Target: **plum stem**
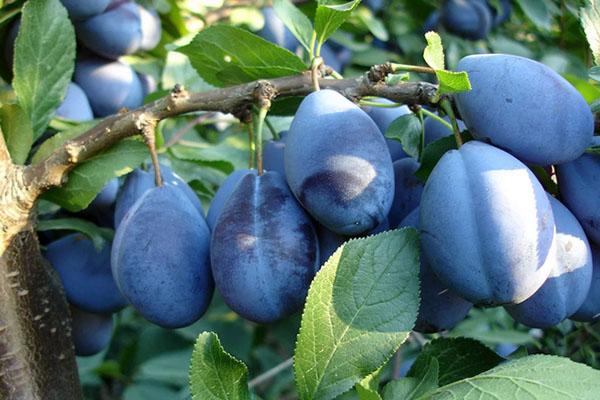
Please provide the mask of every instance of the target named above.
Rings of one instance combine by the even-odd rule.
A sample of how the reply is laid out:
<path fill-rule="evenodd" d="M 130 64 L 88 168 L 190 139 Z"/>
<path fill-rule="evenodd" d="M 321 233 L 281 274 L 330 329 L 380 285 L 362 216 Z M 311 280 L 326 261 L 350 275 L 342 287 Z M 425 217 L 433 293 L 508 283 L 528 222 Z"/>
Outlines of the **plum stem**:
<path fill-rule="evenodd" d="M 418 105 L 418 109 L 416 113 L 420 121 L 421 130 L 420 137 L 419 149 L 418 158 L 419 164 L 421 161 L 425 146 L 425 135 L 424 120 L 423 111 L 424 109 Z"/>
<path fill-rule="evenodd" d="M 293 366 L 293 357 L 286 360 L 267 371 L 261 374 L 254 379 L 250 380 L 248 384 L 249 388 L 253 388 L 267 381 L 275 376 L 280 373 Z"/>
<path fill-rule="evenodd" d="M 254 157 L 255 153 L 254 138 L 254 129 L 253 122 L 249 122 L 247 125 L 248 129 L 249 153 L 249 158 L 248 163 L 249 169 L 253 169 L 254 167 Z"/>
<path fill-rule="evenodd" d="M 447 98 L 440 101 L 440 105 L 449 117 L 451 121 L 453 132 L 456 142 L 458 149 L 463 145 L 463 141 L 461 136 L 459 127 L 453 110 L 452 105 Z"/>
<path fill-rule="evenodd" d="M 315 53 L 315 49 L 317 38 L 317 34 L 315 30 L 313 30 L 310 41 L 310 58 L 312 59 L 316 56 Z"/>
<path fill-rule="evenodd" d="M 259 110 L 257 122 L 256 137 L 256 153 L 257 169 L 259 177 L 263 174 L 263 157 L 262 152 L 263 148 L 262 143 L 264 122 L 269 109 L 269 105 L 263 105 Z"/>
<path fill-rule="evenodd" d="M 435 113 L 423 108 L 421 108 L 421 112 L 425 114 L 426 116 L 435 120 L 441 124 L 449 130 L 449 131 L 453 132 L 453 128 L 452 124 L 448 122 Z"/>
<path fill-rule="evenodd" d="M 320 89 L 319 79 L 321 76 L 319 69 L 323 64 L 323 60 L 322 58 L 317 56 L 317 57 L 313 58 L 312 62 L 311 63 L 311 73 L 312 85 L 315 91 L 319 91 Z"/>
<path fill-rule="evenodd" d="M 155 135 L 156 122 L 149 121 L 145 121 L 146 122 L 142 127 L 142 135 L 145 143 L 149 150 L 152 162 L 154 168 L 155 180 L 155 184 L 159 187 L 163 185 L 159 162 L 157 152 L 156 150 Z"/>
<path fill-rule="evenodd" d="M 418 66 L 402 64 L 391 63 L 392 71 L 395 73 L 403 71 L 419 73 L 434 74 L 435 74 L 435 70 L 433 68 L 421 66 Z"/>

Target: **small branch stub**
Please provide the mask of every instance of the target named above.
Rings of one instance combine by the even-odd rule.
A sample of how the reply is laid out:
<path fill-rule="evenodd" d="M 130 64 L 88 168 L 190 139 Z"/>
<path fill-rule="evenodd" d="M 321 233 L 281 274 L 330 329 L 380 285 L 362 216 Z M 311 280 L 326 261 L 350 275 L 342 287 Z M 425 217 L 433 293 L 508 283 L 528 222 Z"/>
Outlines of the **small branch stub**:
<path fill-rule="evenodd" d="M 156 149 L 155 136 L 155 132 L 157 124 L 157 120 L 149 118 L 142 114 L 139 118 L 139 125 L 144 141 L 147 146 L 150 153 L 151 158 L 154 169 L 155 175 L 155 180 L 156 186 L 162 186 L 162 179 L 158 157 Z"/>

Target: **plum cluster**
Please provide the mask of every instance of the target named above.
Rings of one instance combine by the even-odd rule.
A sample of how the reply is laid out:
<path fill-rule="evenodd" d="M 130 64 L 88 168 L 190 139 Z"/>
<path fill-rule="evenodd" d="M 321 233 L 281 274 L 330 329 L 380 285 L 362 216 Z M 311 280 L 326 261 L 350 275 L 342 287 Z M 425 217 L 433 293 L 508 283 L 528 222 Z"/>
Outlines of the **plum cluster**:
<path fill-rule="evenodd" d="M 100 193 L 85 213 L 115 228 L 115 237 L 100 250 L 80 234 L 67 235 L 49 244 L 46 255 L 60 276 L 73 309 L 75 337 L 89 327 L 95 334 L 75 339 L 79 354 L 91 354 L 103 348 L 110 338 L 112 313 L 129 304 L 151 322 L 170 329 L 190 325 L 204 314 L 216 289 L 231 309 L 251 322 L 272 323 L 300 310 L 315 274 L 337 248 L 348 239 L 409 226 L 421 231 L 421 305 L 415 330 L 434 332 L 453 328 L 474 306 L 503 306 L 515 320 L 532 327 L 547 328 L 567 318 L 592 322 L 600 317 L 600 158 L 585 150 L 600 141 L 594 134 L 593 115 L 583 97 L 562 77 L 536 61 L 510 55 L 480 55 L 463 58 L 457 68 L 468 72 L 474 90 L 456 96 L 460 130 L 468 130 L 474 139 L 443 155 L 424 184 L 415 174 L 420 162 L 408 156 L 397 142 L 387 140 L 383 134 L 394 120 L 411 112 L 407 107 L 361 108 L 332 89 L 316 91 L 302 101 L 288 130 L 263 145 L 265 173 L 250 169 L 231 173 L 216 193 L 206 216 L 192 188 L 165 165 L 159 166 L 163 184 L 158 186 L 154 167 L 132 171 L 120 185 L 115 179 Z M 556 172 L 561 197 L 549 195 L 530 168 L 533 164 Z M 425 144 L 452 134 L 438 119 L 425 119 Z"/>
<path fill-rule="evenodd" d="M 448 31 L 456 35 L 469 40 L 480 40 L 485 39 L 493 28 L 503 23 L 510 18 L 512 10 L 511 0 L 499 0 L 497 8 L 490 1 L 484 0 L 444 0 L 439 10 L 433 11 L 429 16 L 424 24 L 424 31 L 434 31 L 442 27 Z"/>
<path fill-rule="evenodd" d="M 123 108 L 135 108 L 141 106 L 146 95 L 156 89 L 156 83 L 151 76 L 137 73 L 131 66 L 119 59 L 119 57 L 141 51 L 149 51 L 157 46 L 161 37 L 161 28 L 160 19 L 156 11 L 147 9 L 131 0 L 61 0 L 74 24 L 79 45 L 73 81 L 69 85 L 65 99 L 55 115 L 77 121 L 87 121 L 97 117 L 104 117 L 116 113 Z M 19 30 L 20 21 L 16 20 L 9 30 L 5 46 L 5 60 L 8 65 L 12 65 L 14 42 Z"/>

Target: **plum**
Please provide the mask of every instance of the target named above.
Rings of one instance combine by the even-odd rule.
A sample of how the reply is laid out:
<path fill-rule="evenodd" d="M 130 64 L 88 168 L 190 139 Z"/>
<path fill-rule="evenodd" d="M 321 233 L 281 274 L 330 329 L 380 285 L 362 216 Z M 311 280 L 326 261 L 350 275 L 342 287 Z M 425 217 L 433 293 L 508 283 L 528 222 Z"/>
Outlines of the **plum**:
<path fill-rule="evenodd" d="M 442 157 L 431 173 L 422 193 L 420 208 L 421 241 L 424 254 L 432 269 L 444 285 L 461 297 L 473 303 L 488 306 L 519 303 L 527 299 L 539 289 L 549 275 L 552 265 L 545 260 L 556 256 L 555 226 L 550 203 L 541 185 L 527 167 L 511 155 L 490 145 L 475 141 L 465 143 L 459 150 L 451 150 Z"/>
<path fill-rule="evenodd" d="M 76 83 L 70 82 L 67 89 L 66 95 L 63 101 L 56 111 L 56 115 L 60 117 L 76 121 L 88 121 L 93 119 L 93 113 L 88 99 L 84 91 Z"/>
<path fill-rule="evenodd" d="M 592 283 L 585 299 L 581 306 L 571 318 L 576 321 L 585 322 L 597 322 L 600 318 L 600 250 L 592 244 L 591 246 L 593 266 Z"/>
<path fill-rule="evenodd" d="M 116 201 L 114 218 L 115 220 L 115 226 L 118 226 L 134 203 L 148 190 L 155 187 L 155 177 L 153 165 L 146 172 L 138 168 L 128 175 L 117 197 Z M 202 215 L 204 214 L 200 201 L 191 187 L 180 177 L 165 165 L 161 164 L 160 166 L 162 178 L 164 183 L 175 187 L 182 191 L 197 211 Z"/>
<path fill-rule="evenodd" d="M 116 59 L 123 55 L 131 54 L 139 50 L 142 44 L 142 29 L 140 11 L 141 7 L 133 2 L 124 2 L 110 8 L 103 13 L 77 23 L 76 28 L 77 36 L 80 42 L 84 44 L 86 48 L 101 56 L 112 59 Z"/>
<path fill-rule="evenodd" d="M 264 26 L 258 33 L 262 38 L 289 50 L 294 53 L 300 44 L 292 33 L 287 28 L 281 19 L 277 15 L 275 11 L 272 7 L 263 7 L 262 12 L 264 19 Z"/>
<path fill-rule="evenodd" d="M 492 26 L 493 20 L 492 12 L 486 3 L 475 0 L 445 0 L 440 11 L 440 20 L 446 29 L 451 32 L 466 39 L 475 40 L 485 39 L 489 33 Z"/>
<path fill-rule="evenodd" d="M 508 313 L 517 321 L 530 327 L 544 329 L 556 325 L 574 314 L 583 304 L 592 282 L 592 256 L 589 243 L 581 226 L 573 214 L 562 204 L 551 196 L 548 196 L 552 208 L 556 226 L 557 244 L 557 256 L 555 260 L 548 260 L 553 263 L 553 268 L 547 280 L 535 294 L 523 302 L 518 304 L 504 307 Z"/>
<path fill-rule="evenodd" d="M 210 232 L 205 221 L 182 191 L 173 186 L 167 184 L 147 190 L 134 204 L 116 230 L 111 256 L 113 276 L 121 292 L 131 305 L 146 319 L 160 326 L 168 328 L 176 328 L 190 325 L 201 317 L 207 309 L 213 294 L 214 286 L 209 261 Z"/>
<path fill-rule="evenodd" d="M 100 14 L 105 11 L 111 0 L 61 0 L 61 2 L 68 12 L 71 19 L 74 20 L 84 20 L 94 16 Z"/>
<path fill-rule="evenodd" d="M 82 310 L 95 313 L 110 313 L 125 307 L 127 303 L 119 291 L 112 276 L 110 260 L 111 250 L 111 244 L 106 242 L 102 249 L 97 252 L 91 240 L 81 234 L 75 233 L 66 236 L 49 244 L 47 248 L 45 256 L 59 274 L 68 300 Z"/>
<path fill-rule="evenodd" d="M 247 174 L 256 174 L 256 170 L 242 169 L 241 170 L 237 170 L 231 173 L 220 186 L 212 200 L 206 219 L 211 231 L 214 229 L 216 222 L 232 192 L 233 192 L 240 180 Z"/>
<path fill-rule="evenodd" d="M 77 356 L 90 356 L 98 353 L 104 349 L 109 345 L 112 336 L 113 328 L 112 314 L 97 314 L 84 311 L 72 306 L 70 307 L 71 319 L 71 334 Z"/>
<path fill-rule="evenodd" d="M 418 314 L 414 329 L 419 332 L 426 333 L 432 333 L 451 329 L 466 317 L 473 304 L 456 295 L 450 291 L 442 284 L 434 273 L 423 255 L 424 250 L 421 247 L 420 266 L 420 286 L 421 300 Z M 399 227 L 411 227 L 419 230 L 419 208 L 417 207 L 411 212 L 400 222 Z"/>
<path fill-rule="evenodd" d="M 139 78 L 142 85 L 143 92 L 143 96 L 144 98 L 158 89 L 158 84 L 155 78 L 151 75 L 138 73 L 138 78 Z"/>
<path fill-rule="evenodd" d="M 103 227 L 114 228 L 114 214 L 115 204 L 119 188 L 119 182 L 117 177 L 108 182 L 92 201 L 88 207 L 76 214 L 91 220 L 98 225 Z"/>
<path fill-rule="evenodd" d="M 285 142 L 282 138 L 281 140 L 268 140 L 263 143 L 263 166 L 265 170 L 271 171 L 275 171 L 279 173 L 284 176 L 285 174 L 284 158 Z"/>
<path fill-rule="evenodd" d="M 424 33 L 426 33 L 430 31 L 437 31 L 440 24 L 440 15 L 439 11 L 434 11 L 429 14 L 429 15 L 425 21 L 422 29 Z"/>
<path fill-rule="evenodd" d="M 582 225 L 589 239 L 595 244 L 600 246 L 600 156 L 593 154 L 584 154 L 576 160 L 556 166 L 557 176 L 561 197 L 564 203 L 577 218 Z M 596 145 L 600 145 L 600 137 L 594 136 L 591 144 Z"/>
<path fill-rule="evenodd" d="M 591 111 L 585 100 L 571 84 L 547 66 L 533 60 L 517 56 L 500 54 L 474 55 L 463 58 L 458 65 L 457 70 L 468 72 L 472 87 L 471 91 L 458 94 L 456 101 L 463 120 L 470 132 L 475 138 L 492 144 L 509 152 L 524 162 L 543 165 L 566 163 L 581 156 L 590 142 L 594 131 L 594 123 Z"/>
<path fill-rule="evenodd" d="M 139 10 L 140 20 L 141 34 L 140 49 L 148 51 L 154 49 L 160 41 L 162 32 L 160 18 L 156 10 L 147 9 L 141 6 L 138 6 Z"/>
<path fill-rule="evenodd" d="M 411 112 L 407 106 L 401 106 L 399 107 L 388 108 L 376 107 L 367 107 L 364 109 L 377 125 L 384 136 L 386 131 L 394 120 Z M 395 161 L 402 158 L 409 157 L 404 151 L 400 142 L 394 139 L 385 139 L 388 146 L 392 161 Z M 392 104 L 393 102 L 384 98 L 375 100 L 376 102 L 384 104 Z"/>
<path fill-rule="evenodd" d="M 138 76 L 130 66 L 121 62 L 89 57 L 91 58 L 80 59 L 76 64 L 75 73 L 75 81 L 85 92 L 89 100 L 95 115 L 99 117 L 104 117 L 116 113 L 123 108 L 137 108 L 143 104 L 143 86 Z"/>
<path fill-rule="evenodd" d="M 271 323 L 298 311 L 302 306 L 319 261 L 317 237 L 311 220 L 292 195 L 283 177 L 276 172 L 267 172 L 262 175 L 248 174 L 243 176 L 227 201 L 214 227 L 211 243 L 211 264 L 217 288 L 230 308 L 246 319 L 261 323 Z"/>
<path fill-rule="evenodd" d="M 372 230 L 386 218 L 393 200 L 394 178 L 392 162 L 384 138 L 374 122 L 363 110 L 337 92 L 330 90 L 322 90 L 310 94 L 302 102 L 292 122 L 286 141 L 284 156 L 287 181 L 293 193 L 306 210 L 319 222 L 334 232 L 345 235 L 357 235 Z"/>
<path fill-rule="evenodd" d="M 395 188 L 394 199 L 388 217 L 390 226 L 394 228 L 410 213 L 419 205 L 424 185 L 422 181 L 417 178 L 414 174 L 419 168 L 420 164 L 412 158 L 408 157 L 403 159 L 398 160 L 393 163 L 395 178 Z"/>

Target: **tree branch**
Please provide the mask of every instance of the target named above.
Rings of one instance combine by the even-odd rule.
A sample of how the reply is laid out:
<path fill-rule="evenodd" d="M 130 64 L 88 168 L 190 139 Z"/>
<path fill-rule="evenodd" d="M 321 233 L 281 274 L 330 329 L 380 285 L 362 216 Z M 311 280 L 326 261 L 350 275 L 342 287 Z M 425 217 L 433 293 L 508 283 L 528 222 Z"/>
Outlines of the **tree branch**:
<path fill-rule="evenodd" d="M 313 91 L 310 72 L 298 75 L 267 80 L 261 80 L 206 92 L 191 94 L 177 85 L 169 95 L 137 109 L 108 117 L 86 133 L 65 143 L 45 159 L 38 163 L 27 167 L 24 173 L 25 183 L 42 191 L 62 184 L 73 167 L 123 139 L 141 133 L 142 128 L 151 121 L 155 123 L 166 118 L 197 111 L 217 111 L 233 114 L 244 121 L 248 120 L 252 106 L 263 94 L 268 87 L 273 99 L 294 96 L 306 96 Z M 374 67 L 362 77 L 351 79 L 319 79 L 320 88 L 334 90 L 355 102 L 365 96 L 384 97 L 396 102 L 406 104 L 431 104 L 437 89 L 435 85 L 424 82 L 408 82 L 393 86 L 386 85 L 384 79 L 391 71 L 390 63 Z"/>

